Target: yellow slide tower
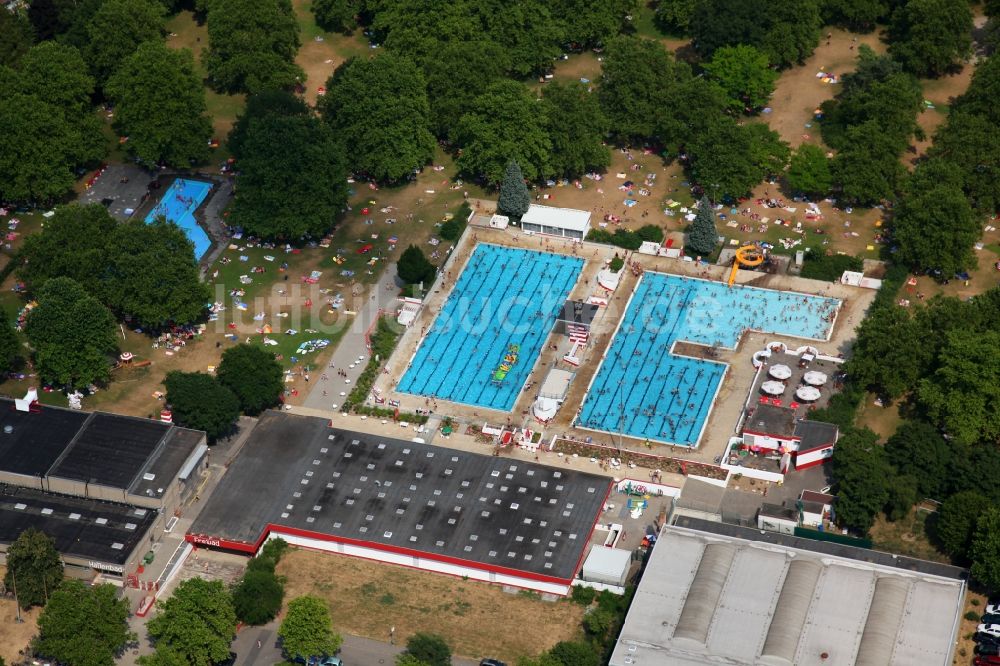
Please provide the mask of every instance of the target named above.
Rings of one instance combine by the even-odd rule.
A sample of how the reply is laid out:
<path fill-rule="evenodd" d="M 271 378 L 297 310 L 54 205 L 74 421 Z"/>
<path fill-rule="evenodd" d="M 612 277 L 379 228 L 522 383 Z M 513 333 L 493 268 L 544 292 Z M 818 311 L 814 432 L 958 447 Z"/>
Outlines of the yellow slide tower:
<path fill-rule="evenodd" d="M 730 287 L 734 284 L 739 267 L 751 268 L 756 267 L 762 264 L 764 260 L 763 252 L 757 246 L 751 245 L 746 245 L 737 249 L 735 255 L 731 272 L 728 281 Z"/>

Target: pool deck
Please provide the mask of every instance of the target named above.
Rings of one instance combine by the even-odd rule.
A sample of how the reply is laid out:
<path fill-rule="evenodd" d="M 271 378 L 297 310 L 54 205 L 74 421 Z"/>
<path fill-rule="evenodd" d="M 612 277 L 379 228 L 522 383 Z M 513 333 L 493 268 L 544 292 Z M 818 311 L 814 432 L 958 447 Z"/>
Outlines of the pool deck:
<path fill-rule="evenodd" d="M 523 390 L 510 413 L 437 400 L 436 406 L 431 400 L 394 391 L 395 386 L 415 352 L 424 330 L 430 327 L 477 241 L 573 255 L 574 244 L 558 239 L 529 236 L 516 229 L 498 230 L 470 225 L 445 265 L 442 280 L 435 284 L 414 324 L 406 331 L 376 386 L 387 398 L 399 401 L 401 410 L 433 409 L 436 414 L 451 416 L 461 423 L 527 426 L 544 431 L 546 441 L 555 433 L 606 444 L 619 437 L 572 426 L 573 422 L 621 318 L 639 280 L 626 267 L 618 287 L 591 326 L 591 340 L 580 368 L 572 368 L 561 360 L 569 347 L 564 336 L 554 336 L 546 341 L 527 381 L 534 386 L 539 385 L 550 368 L 572 369 L 576 374 L 560 411 L 544 428 L 529 415 L 536 392 Z M 625 448 L 711 464 L 721 455 L 736 425 L 755 377 L 751 355 L 772 342 L 784 342 L 793 349 L 809 344 L 832 356 L 848 352 L 855 337 L 855 329 L 877 293 L 872 290 L 790 276 L 740 271 L 736 282 L 762 288 L 796 292 L 840 299 L 842 303 L 828 341 L 820 341 L 756 332 L 746 333 L 734 350 L 719 349 L 712 359 L 730 365 L 707 421 L 698 448 L 653 444 L 649 450 L 642 440 L 624 437 Z M 593 292 L 598 271 L 620 249 L 598 244 L 577 244 L 574 252 L 586 262 L 569 299 L 585 299 Z M 731 269 L 723 266 L 707 266 L 668 258 L 631 254 L 630 260 L 636 261 L 646 270 L 724 281 Z M 686 344 L 683 353 L 697 357 L 697 345 Z M 436 443 L 447 445 L 448 440 L 438 437 Z"/>

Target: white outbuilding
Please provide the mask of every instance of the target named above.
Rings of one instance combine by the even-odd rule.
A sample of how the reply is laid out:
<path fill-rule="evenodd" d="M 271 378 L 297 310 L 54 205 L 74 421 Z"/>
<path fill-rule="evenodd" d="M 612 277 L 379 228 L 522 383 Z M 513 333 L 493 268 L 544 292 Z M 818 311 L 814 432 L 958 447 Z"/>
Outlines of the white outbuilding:
<path fill-rule="evenodd" d="M 541 234 L 583 240 L 590 228 L 591 213 L 587 211 L 546 206 L 532 204 L 525 215 L 520 219 L 523 231 Z"/>

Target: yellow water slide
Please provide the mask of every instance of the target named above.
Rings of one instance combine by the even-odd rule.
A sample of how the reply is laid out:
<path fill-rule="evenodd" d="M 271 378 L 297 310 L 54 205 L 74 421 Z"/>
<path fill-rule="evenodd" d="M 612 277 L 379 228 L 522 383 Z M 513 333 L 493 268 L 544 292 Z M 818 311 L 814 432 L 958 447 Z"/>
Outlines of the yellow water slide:
<path fill-rule="evenodd" d="M 764 260 L 763 254 L 757 246 L 751 245 L 746 245 L 737 249 L 735 255 L 731 272 L 728 281 L 730 287 L 734 284 L 738 270 L 742 267 L 747 268 L 751 268 L 756 267 L 762 264 Z"/>

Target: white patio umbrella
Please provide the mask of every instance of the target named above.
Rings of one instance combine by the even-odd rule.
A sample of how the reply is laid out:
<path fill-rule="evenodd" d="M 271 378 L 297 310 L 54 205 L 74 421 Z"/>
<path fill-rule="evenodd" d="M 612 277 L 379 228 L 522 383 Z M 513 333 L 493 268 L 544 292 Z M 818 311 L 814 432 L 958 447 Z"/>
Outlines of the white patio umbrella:
<path fill-rule="evenodd" d="M 761 384 L 761 389 L 762 391 L 771 395 L 781 395 L 785 390 L 785 385 L 779 381 L 766 381 Z"/>
<path fill-rule="evenodd" d="M 791 378 L 792 372 L 788 365 L 780 364 L 776 364 L 769 369 L 769 375 L 774 378 L 781 380 Z"/>
<path fill-rule="evenodd" d="M 821 395 L 820 390 L 812 386 L 804 385 L 798 388 L 795 395 L 801 400 L 809 402 L 814 401 L 820 398 Z"/>
<path fill-rule="evenodd" d="M 804 374 L 803 381 L 808 384 L 815 386 L 822 386 L 828 379 L 827 374 L 817 371 L 809 371 Z"/>

